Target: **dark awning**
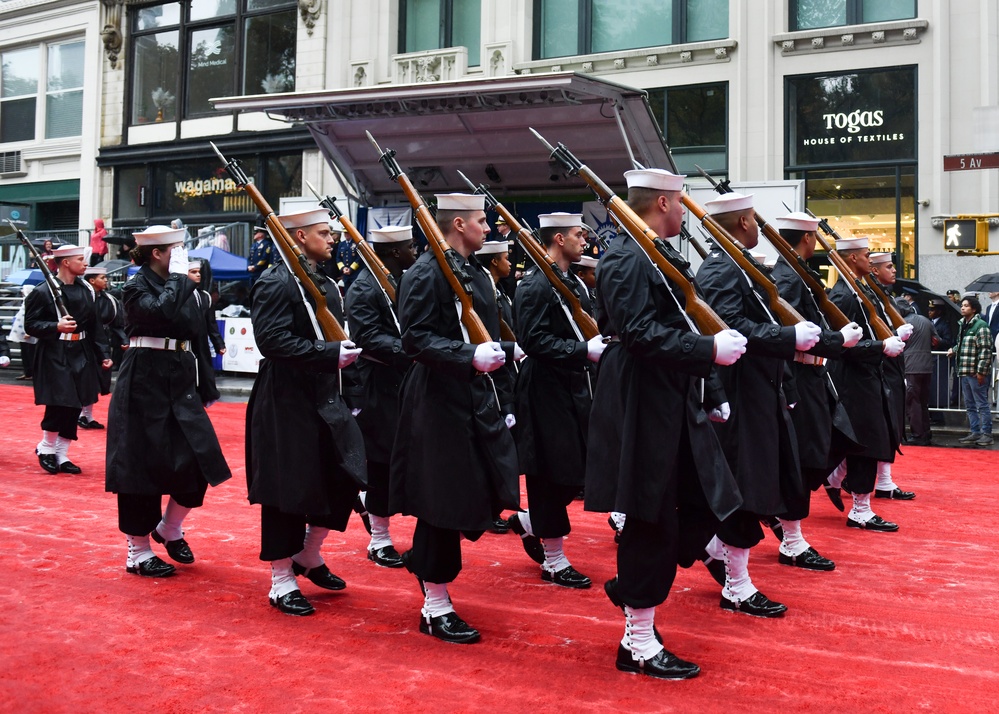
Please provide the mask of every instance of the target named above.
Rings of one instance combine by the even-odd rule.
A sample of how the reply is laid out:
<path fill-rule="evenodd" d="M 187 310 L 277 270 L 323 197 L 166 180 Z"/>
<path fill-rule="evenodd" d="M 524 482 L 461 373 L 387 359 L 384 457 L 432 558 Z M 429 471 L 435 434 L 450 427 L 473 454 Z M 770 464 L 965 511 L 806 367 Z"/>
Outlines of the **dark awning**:
<path fill-rule="evenodd" d="M 376 151 L 364 134 L 369 130 L 383 148 L 396 150 L 399 163 L 423 194 L 467 190 L 455 170 L 463 171 L 472 181 L 489 183 L 497 196 L 563 195 L 587 190 L 580 179 L 566 180 L 558 169 L 548 164 L 545 148 L 527 131 L 532 126 L 553 143 L 562 142 L 612 187 L 622 188 L 623 172 L 633 167 L 628 148 L 643 166 L 668 168 L 667 148 L 644 91 L 583 75 L 568 72 L 408 85 L 379 86 L 339 90 L 223 98 L 211 100 L 221 110 L 263 111 L 291 122 L 305 124 L 331 166 L 338 172 L 345 192 L 368 206 L 403 202 L 402 194 L 380 165 Z"/>

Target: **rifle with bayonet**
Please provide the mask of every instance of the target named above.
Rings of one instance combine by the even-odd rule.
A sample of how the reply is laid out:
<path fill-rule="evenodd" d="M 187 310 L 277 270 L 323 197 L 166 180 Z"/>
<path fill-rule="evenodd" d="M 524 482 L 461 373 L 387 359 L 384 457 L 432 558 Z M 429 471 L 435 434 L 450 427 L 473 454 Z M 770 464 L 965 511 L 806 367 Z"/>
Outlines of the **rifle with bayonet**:
<path fill-rule="evenodd" d="M 289 234 L 258 189 L 249 180 L 236 159 L 227 160 L 214 143 L 210 142 L 212 147 L 224 165 L 228 174 L 251 198 L 265 219 L 266 225 L 274 238 L 286 265 L 302 286 L 312 297 L 316 303 L 315 314 L 324 338 L 328 341 L 340 342 L 349 340 L 346 333 L 327 305 L 325 297 L 329 281 L 313 269 L 299 246 Z"/>
<path fill-rule="evenodd" d="M 37 249 L 25 235 L 10 219 L 6 219 L 8 223 L 24 246 L 42 273 L 43 277 L 51 292 L 56 303 L 58 313 L 62 318 L 70 315 L 65 303 L 60 285 Z"/>
<path fill-rule="evenodd" d="M 893 336 L 893 332 L 881 318 L 874 303 L 867 294 L 867 287 L 850 268 L 843 257 L 829 245 L 822 235 L 817 233 L 817 239 L 820 245 L 828 252 L 830 259 L 848 285 L 860 301 L 867 314 L 868 321 L 876 339 L 883 341 Z M 827 235 L 836 240 L 841 239 L 825 218 L 821 218 L 819 222 L 819 228 Z M 807 213 L 814 218 L 818 218 L 811 210 L 806 209 Z"/>
<path fill-rule="evenodd" d="M 474 192 L 483 195 L 487 206 L 502 216 L 509 228 L 525 251 L 546 277 L 568 306 L 573 319 L 586 341 L 599 334 L 599 329 L 595 321 L 583 308 L 576 292 L 579 284 L 578 280 L 571 276 L 566 276 L 550 256 L 538 238 L 529 230 L 520 224 L 512 213 L 490 193 L 486 184 L 474 185 L 461 171 L 457 172 Z"/>
<path fill-rule="evenodd" d="M 839 330 L 851 322 L 827 295 L 821 276 L 810 267 L 793 249 L 774 227 L 769 224 L 758 212 L 754 211 L 754 217 L 761 231 L 768 240 L 794 270 L 808 289 L 817 307 L 827 319 L 832 329 Z M 719 194 L 732 193 L 729 180 L 718 182 L 700 167 L 695 164 L 696 168 L 703 177 L 707 179 Z"/>
<path fill-rule="evenodd" d="M 561 163 L 570 175 L 578 175 L 588 184 L 614 219 L 637 243 L 661 272 L 683 293 L 685 300 L 684 310 L 697 326 L 700 334 L 713 335 L 728 328 L 724 322 L 704 300 L 697 294 L 687 262 L 667 245 L 647 224 L 590 169 L 582 163 L 561 143 L 555 148 L 531 127 L 530 131 L 551 151 L 551 157 Z"/>
<path fill-rule="evenodd" d="M 320 206 L 326 209 L 332 218 L 339 222 L 343 226 L 349 237 L 353 241 L 362 260 L 375 278 L 390 304 L 395 304 L 397 286 L 395 279 L 378 256 L 372 247 L 361 235 L 357 228 L 343 213 L 335 203 L 336 197 L 327 195 L 323 198 L 307 179 L 305 183 L 318 200 Z"/>
<path fill-rule="evenodd" d="M 462 256 L 447 243 L 428 207 L 408 177 L 401 169 L 395 158 L 396 151 L 390 149 L 382 150 L 372 135 L 366 131 L 367 136 L 379 154 L 379 160 L 391 179 L 398 182 L 412 207 L 415 219 L 423 232 L 448 283 L 461 305 L 461 322 L 466 329 L 471 344 L 480 344 L 494 341 L 473 308 L 472 277 L 464 269 Z"/>

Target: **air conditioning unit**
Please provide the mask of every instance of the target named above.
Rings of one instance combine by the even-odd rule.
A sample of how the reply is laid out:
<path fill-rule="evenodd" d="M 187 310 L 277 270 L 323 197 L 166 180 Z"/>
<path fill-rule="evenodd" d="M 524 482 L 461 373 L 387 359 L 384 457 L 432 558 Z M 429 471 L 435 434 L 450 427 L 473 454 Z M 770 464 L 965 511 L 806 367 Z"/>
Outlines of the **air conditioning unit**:
<path fill-rule="evenodd" d="M 8 152 L 0 152 L 0 176 L 7 177 L 17 177 L 27 175 L 22 169 L 22 158 L 21 151 L 10 151 Z"/>

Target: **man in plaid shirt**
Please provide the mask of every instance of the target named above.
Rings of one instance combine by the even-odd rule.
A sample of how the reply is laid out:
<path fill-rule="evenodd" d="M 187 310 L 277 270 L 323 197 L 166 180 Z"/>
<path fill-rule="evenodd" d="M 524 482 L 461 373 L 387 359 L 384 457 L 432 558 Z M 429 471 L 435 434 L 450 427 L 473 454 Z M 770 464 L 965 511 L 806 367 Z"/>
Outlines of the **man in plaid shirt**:
<path fill-rule="evenodd" d="M 959 378 L 969 420 L 970 433 L 958 441 L 962 443 L 988 446 L 993 444 L 991 410 L 988 392 L 992 358 L 992 336 L 988 324 L 980 317 L 981 305 L 976 296 L 968 295 L 963 298 L 960 307 L 963 318 L 959 326 L 959 333 L 956 346 L 948 351 L 948 355 L 956 355 L 956 373 Z"/>

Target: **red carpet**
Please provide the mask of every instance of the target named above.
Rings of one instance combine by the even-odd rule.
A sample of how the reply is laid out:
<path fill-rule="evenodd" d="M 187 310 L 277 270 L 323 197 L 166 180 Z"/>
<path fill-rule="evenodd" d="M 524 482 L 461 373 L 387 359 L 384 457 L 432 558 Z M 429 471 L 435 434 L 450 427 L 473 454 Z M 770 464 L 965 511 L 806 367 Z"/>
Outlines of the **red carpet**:
<path fill-rule="evenodd" d="M 205 507 L 194 512 L 184 526 L 198 561 L 167 580 L 147 580 L 124 572 L 125 540 L 116 527 L 115 499 L 103 488 L 104 432 L 83 431 L 70 456 L 84 471 L 83 476 L 47 476 L 33 455 L 41 413 L 26 387 L 0 387 L 7 436 L 0 462 L 2 504 L 0 562 L 0 708 L 4 711 L 367 711 L 793 711 L 831 712 L 998 711 L 994 693 L 999 687 L 995 505 L 999 453 L 988 451 L 911 447 L 895 467 L 896 481 L 919 494 L 914 502 L 875 501 L 877 512 L 902 526 L 896 535 L 848 531 L 844 517 L 819 493 L 804 531 L 815 547 L 838 564 L 834 573 L 811 573 L 776 564 L 777 543 L 771 536 L 753 552 L 750 569 L 759 588 L 791 609 L 783 620 L 762 620 L 720 611 L 719 589 L 702 566 L 680 573 L 670 599 L 656 620 L 669 648 L 703 667 L 701 676 L 689 682 L 667 682 L 617 673 L 613 663 L 624 620 L 599 587 L 614 571 L 614 544 L 604 516 L 572 507 L 574 530 L 565 547 L 574 565 L 594 579 L 594 589 L 574 592 L 543 583 L 514 536 L 485 535 L 477 544 L 465 544 L 465 570 L 450 590 L 459 613 L 482 632 L 482 643 L 470 646 L 447 645 L 417 632 L 420 595 L 414 578 L 403 570 L 382 569 L 364 559 L 367 535 L 356 518 L 344 534 L 332 533 L 323 549 L 328 565 L 349 584 L 343 593 L 321 591 L 302 579 L 302 589 L 318 610 L 314 616 L 300 619 L 282 615 L 268 605 L 269 569 L 257 559 L 259 511 L 245 501 L 242 404 L 219 403 L 210 410 L 235 478 L 209 493 Z M 400 550 L 409 545 L 414 521 L 394 518 L 392 531 Z M 104 422 L 107 402 L 103 399 L 95 416 Z"/>

